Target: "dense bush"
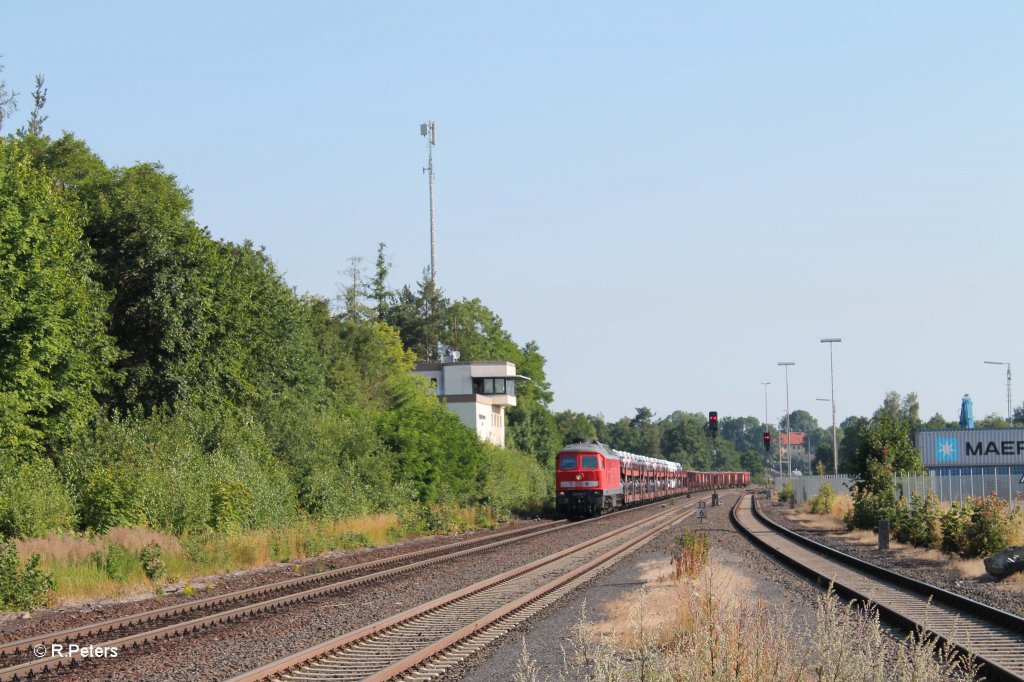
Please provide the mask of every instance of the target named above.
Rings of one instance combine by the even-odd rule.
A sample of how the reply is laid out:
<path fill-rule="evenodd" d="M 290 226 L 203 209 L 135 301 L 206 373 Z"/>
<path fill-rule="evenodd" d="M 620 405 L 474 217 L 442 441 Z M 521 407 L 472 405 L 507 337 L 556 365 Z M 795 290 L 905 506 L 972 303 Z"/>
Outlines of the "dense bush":
<path fill-rule="evenodd" d="M 224 530 L 268 526 L 296 519 L 296 493 L 282 465 L 272 457 L 258 425 L 225 414 L 211 427 L 212 414 L 185 408 L 173 416 L 134 417 L 102 423 L 91 436 L 65 452 L 62 464 L 80 502 L 79 515 L 83 528 L 102 531 L 114 526 L 147 525 L 153 529 L 178 534 L 212 528 Z"/>
<path fill-rule="evenodd" d="M 915 546 L 932 549 L 939 548 L 941 541 L 939 499 L 933 492 L 929 491 L 923 498 L 916 492 L 912 494 L 909 506 L 909 513 L 906 526 L 903 530 L 904 540 Z"/>
<path fill-rule="evenodd" d="M 1007 501 L 1000 499 L 994 492 L 987 497 L 975 500 L 974 507 L 971 515 L 969 552 L 969 556 L 985 556 L 1006 547 L 1009 541 L 1009 524 L 1008 505 Z"/>
<path fill-rule="evenodd" d="M 795 490 L 792 481 L 787 481 L 779 492 L 778 497 L 781 502 L 785 502 L 794 501 L 796 498 Z"/>
<path fill-rule="evenodd" d="M 38 554 L 32 556 L 24 567 L 21 567 L 16 547 L 13 542 L 0 538 L 0 611 L 7 609 L 32 610 L 45 604 L 55 587 L 54 578 L 40 570 L 38 566 L 40 558 Z"/>
<path fill-rule="evenodd" d="M 942 535 L 941 549 L 946 552 L 963 555 L 969 551 L 971 518 L 973 511 L 973 505 L 969 497 L 961 505 L 956 501 L 952 502 L 950 509 L 941 515 L 940 520 Z"/>
<path fill-rule="evenodd" d="M 57 470 L 48 458 L 31 454 L 26 461 L 19 462 L 9 455 L 0 454 L 0 536 L 23 537 L 38 536 L 72 527 L 75 517 L 73 500 L 59 478 Z"/>
<path fill-rule="evenodd" d="M 941 526 L 943 534 L 941 546 L 944 551 L 954 553 L 966 558 L 985 556 L 1004 548 L 1009 544 L 1011 523 L 1014 516 L 1009 513 L 1008 503 L 993 493 L 985 498 L 976 498 L 966 500 L 962 506 L 954 502 L 952 506 L 941 518 Z"/>
<path fill-rule="evenodd" d="M 811 498 L 810 503 L 810 509 L 812 513 L 819 514 L 830 514 L 836 498 L 835 492 L 828 483 L 823 483 L 817 495 Z"/>
<path fill-rule="evenodd" d="M 493 507 L 498 520 L 505 520 L 512 514 L 536 514 L 552 503 L 554 492 L 554 477 L 531 456 L 514 449 L 503 449 L 492 446 L 487 446 L 487 470 L 483 502 Z"/>

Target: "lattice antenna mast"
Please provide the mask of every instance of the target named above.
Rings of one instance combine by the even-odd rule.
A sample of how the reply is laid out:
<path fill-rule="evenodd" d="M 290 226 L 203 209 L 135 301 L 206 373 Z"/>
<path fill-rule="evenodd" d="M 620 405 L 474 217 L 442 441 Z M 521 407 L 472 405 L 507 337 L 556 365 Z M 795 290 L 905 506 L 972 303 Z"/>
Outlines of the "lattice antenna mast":
<path fill-rule="evenodd" d="M 428 175 L 429 187 L 430 227 L 430 278 L 432 283 L 436 283 L 437 268 L 436 263 L 436 234 L 434 172 L 432 161 L 432 149 L 436 142 L 435 122 L 429 121 L 420 125 L 420 134 L 428 139 L 428 166 L 422 170 Z"/>

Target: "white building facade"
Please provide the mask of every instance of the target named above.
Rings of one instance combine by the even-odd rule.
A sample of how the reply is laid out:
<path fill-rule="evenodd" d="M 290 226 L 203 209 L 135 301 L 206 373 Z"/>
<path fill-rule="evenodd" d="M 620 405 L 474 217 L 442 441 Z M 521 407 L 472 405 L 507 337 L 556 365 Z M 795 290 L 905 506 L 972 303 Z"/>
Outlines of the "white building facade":
<path fill-rule="evenodd" d="M 475 430 L 480 439 L 504 448 L 505 444 L 505 409 L 516 405 L 515 382 L 529 378 L 517 374 L 514 363 L 502 361 L 451 361 L 432 363 L 417 363 L 414 373 L 428 379 L 440 400 L 445 402 L 449 411 L 457 415 L 464 424 Z"/>

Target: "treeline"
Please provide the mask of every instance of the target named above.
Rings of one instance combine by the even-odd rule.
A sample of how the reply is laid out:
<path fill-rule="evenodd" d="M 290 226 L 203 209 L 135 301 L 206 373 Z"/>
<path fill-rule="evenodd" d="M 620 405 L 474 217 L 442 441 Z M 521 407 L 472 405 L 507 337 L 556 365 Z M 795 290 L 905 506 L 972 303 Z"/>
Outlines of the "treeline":
<path fill-rule="evenodd" d="M 505 511 L 539 506 L 551 485 L 536 453 L 547 452 L 556 433 L 545 405 L 551 396 L 543 376 L 543 360 L 533 343 L 519 349 L 505 333 L 488 333 L 487 320 L 494 317 L 475 300 L 448 304 L 467 319 L 458 329 L 468 351 L 472 332 L 534 379 L 523 397 L 524 410 L 512 428 L 513 440 L 534 454 L 488 447 L 441 406 L 411 370 L 418 350 L 431 347 L 415 295 L 406 288 L 391 294 L 380 281 L 381 314 L 335 313 L 326 299 L 295 294 L 261 248 L 213 239 L 193 218 L 189 192 L 158 164 L 109 167 L 74 135 L 48 139 L 37 129 L 0 139 L 0 534 L 25 536 L 72 529 L 101 530 L 117 525 L 142 525 L 173 533 L 274 525 L 304 517 L 346 516 L 433 502 L 495 505 Z"/>
<path fill-rule="evenodd" d="M 568 411 L 555 414 L 559 431 L 566 442 L 581 439 L 596 439 L 609 444 L 614 448 L 642 455 L 672 460 L 681 463 L 685 468 L 703 471 L 751 471 L 755 480 L 763 480 L 765 455 L 762 449 L 762 423 L 753 417 L 723 417 L 720 421 L 720 434 L 713 440 L 708 430 L 707 414 L 676 411 L 659 421 L 648 407 L 639 407 L 632 418 L 625 417 L 611 423 L 601 417 Z"/>

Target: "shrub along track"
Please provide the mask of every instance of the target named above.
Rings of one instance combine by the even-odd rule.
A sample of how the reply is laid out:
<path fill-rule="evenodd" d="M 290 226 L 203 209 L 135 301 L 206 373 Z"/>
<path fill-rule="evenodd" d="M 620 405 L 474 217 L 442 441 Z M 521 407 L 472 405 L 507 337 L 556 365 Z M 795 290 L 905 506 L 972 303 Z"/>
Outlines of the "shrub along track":
<path fill-rule="evenodd" d="M 954 645 L 962 651 L 973 653 L 984 666 L 984 673 L 988 679 L 1024 680 L 1024 618 L 989 606 L 860 560 L 820 544 L 771 522 L 760 513 L 752 496 L 743 496 L 733 509 L 732 518 L 737 527 L 756 544 L 796 570 L 825 584 L 833 583 L 837 592 L 847 597 L 873 603 L 884 617 L 907 629 L 921 628 Z"/>
<path fill-rule="evenodd" d="M 174 605 L 7 642 L 0 644 L 0 681 L 21 679 L 66 665 L 75 660 L 37 656 L 38 646 L 50 651 L 53 644 L 96 643 L 103 637 L 103 646 L 126 647 L 207 627 L 214 624 L 277 608 L 388 577 L 400 572 L 417 570 L 432 564 L 547 533 L 561 527 L 566 522 L 558 521 L 522 529 L 514 529 L 441 546 L 411 551 L 346 567 L 244 589 Z"/>
<path fill-rule="evenodd" d="M 663 530 L 692 514 L 692 508 L 673 509 L 615 530 L 524 566 L 478 583 L 387 619 L 367 626 L 234 678 L 230 682 L 254 682 L 267 679 L 339 680 L 427 680 L 443 675 L 449 668 L 501 637 L 523 621 L 606 568 Z"/>

